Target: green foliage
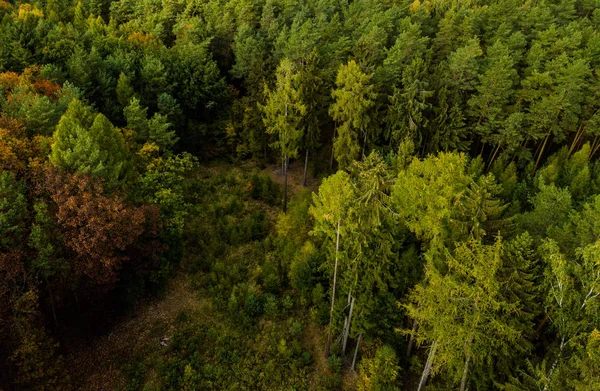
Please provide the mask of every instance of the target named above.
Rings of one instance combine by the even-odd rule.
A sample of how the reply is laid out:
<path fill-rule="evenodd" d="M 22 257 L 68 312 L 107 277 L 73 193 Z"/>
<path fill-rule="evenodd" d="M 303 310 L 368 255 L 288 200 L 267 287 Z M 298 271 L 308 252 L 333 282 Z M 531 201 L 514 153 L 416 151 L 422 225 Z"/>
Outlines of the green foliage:
<path fill-rule="evenodd" d="M 16 250 L 20 247 L 22 238 L 26 231 L 27 205 L 24 184 L 17 181 L 14 174 L 7 171 L 0 171 L 0 247 L 4 253 L 12 250 Z"/>
<path fill-rule="evenodd" d="M 385 345 L 378 348 L 373 358 L 363 360 L 361 364 L 361 376 L 358 385 L 358 390 L 363 391 L 394 391 L 399 390 L 397 380 L 400 369 L 395 351 L 389 345 Z"/>
<path fill-rule="evenodd" d="M 426 268 L 426 284 L 416 286 L 410 295 L 410 301 L 406 308 L 411 318 L 416 319 L 419 325 L 415 335 L 418 342 L 436 343 L 437 351 L 433 360 L 434 372 L 449 371 L 450 379 L 459 380 L 467 359 L 475 370 L 490 364 L 497 355 L 508 355 L 512 352 L 527 350 L 522 343 L 521 331 L 512 323 L 512 318 L 520 312 L 520 303 L 507 302 L 503 296 L 498 276 L 501 269 L 502 243 L 499 238 L 495 244 L 489 246 L 480 244 L 474 240 L 458 245 L 454 254 L 447 253 L 446 260 L 448 270 L 446 274 L 441 273 L 434 267 Z"/>
<path fill-rule="evenodd" d="M 143 286 L 163 286 L 179 263 L 202 298 L 202 312 L 177 321 L 175 343 L 150 360 L 140 353 L 124 373 L 131 377 L 130 389 L 334 389 L 355 387 L 338 357 L 329 369 L 317 364 L 334 285 L 337 289 L 330 331 L 337 335 L 346 325 L 351 341 L 362 335 L 359 355 L 363 389 L 398 388 L 398 366 L 407 367 L 407 385 L 427 371 L 425 343 L 430 348 L 433 376 L 424 387 L 440 389 L 483 389 L 580 391 L 598 389 L 598 250 L 600 198 L 600 103 L 600 9 L 597 1 L 410 1 L 167 0 L 161 1 L 50 0 L 32 3 L 0 1 L 0 352 L 0 389 L 57 389 L 60 370 L 46 326 L 65 344 L 64 318 L 75 306 L 85 319 L 97 302 L 109 313 L 111 299 L 136 296 Z M 97 243 L 118 243 L 119 226 L 83 230 L 114 212 L 120 216 L 136 209 L 148 211 L 140 240 L 113 248 L 118 289 L 106 292 L 75 277 Z M 298 193 L 291 184 L 289 213 L 278 216 L 272 209 L 283 199 L 279 186 L 264 171 L 248 171 L 243 159 L 255 158 L 263 169 L 281 156 L 292 163 L 290 181 L 296 181 L 296 166 L 309 155 L 316 174 L 331 173 L 334 158 L 341 172 L 308 182 L 316 194 Z M 71 197 L 67 178 L 78 178 L 81 185 L 103 182 Z M 405 361 L 406 336 L 406 326 L 420 344 Z M 344 310 L 347 296 L 354 301 L 353 318 Z M 100 263 L 82 274 L 99 275 Z M 337 281 L 330 281 L 337 262 Z"/>
<path fill-rule="evenodd" d="M 374 138 L 371 127 L 371 115 L 370 110 L 374 104 L 375 94 L 369 80 L 373 77 L 362 72 L 354 60 L 350 60 L 347 65 L 341 65 L 336 78 L 336 89 L 332 91 L 333 103 L 329 111 L 331 116 L 339 125 L 334 143 L 334 154 L 341 170 L 346 168 L 359 157 L 360 145 L 358 140 L 363 139 L 363 154 L 368 142 Z"/>
<path fill-rule="evenodd" d="M 49 162 L 60 168 L 71 172 L 86 174 L 103 178 L 109 186 L 117 186 L 127 180 L 131 172 L 130 153 L 119 130 L 115 128 L 105 116 L 101 114 L 94 115 L 90 108 L 86 106 L 80 101 L 74 100 L 69 106 L 59 123 L 56 129 Z"/>
<path fill-rule="evenodd" d="M 167 116 L 157 113 L 150 119 L 147 118 L 147 109 L 142 107 L 137 98 L 132 98 L 130 102 L 124 109 L 124 115 L 127 121 L 127 126 L 136 132 L 138 142 L 143 143 L 148 141 L 157 145 L 163 153 L 167 153 L 171 151 L 178 139 L 171 127 L 173 126 L 168 122 Z"/>

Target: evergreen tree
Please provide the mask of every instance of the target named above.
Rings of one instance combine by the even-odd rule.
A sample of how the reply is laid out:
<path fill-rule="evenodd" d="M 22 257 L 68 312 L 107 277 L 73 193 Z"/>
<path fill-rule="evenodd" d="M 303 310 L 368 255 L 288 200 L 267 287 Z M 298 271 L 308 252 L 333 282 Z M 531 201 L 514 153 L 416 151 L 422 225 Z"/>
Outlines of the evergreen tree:
<path fill-rule="evenodd" d="M 366 145 L 373 137 L 371 126 L 371 115 L 370 111 L 374 104 L 375 95 L 370 81 L 372 76 L 362 72 L 354 60 L 350 60 L 348 64 L 341 66 L 336 78 L 336 88 L 332 93 L 334 101 L 329 111 L 333 119 L 339 124 L 334 142 L 334 156 L 340 168 L 347 168 L 352 162 L 358 158 L 360 149 L 359 137 L 363 138 L 362 155 L 364 156 Z"/>
<path fill-rule="evenodd" d="M 123 183 L 130 174 L 129 151 L 126 145 L 122 134 L 110 122 L 104 115 L 98 114 L 94 117 L 91 109 L 79 101 L 74 99 L 61 119 L 54 134 L 54 141 L 50 158 L 51 163 L 67 171 L 81 173 L 104 178 L 109 187 L 116 186 Z"/>
<path fill-rule="evenodd" d="M 271 91 L 265 86 L 265 94 L 267 97 L 267 103 L 260 107 L 264 113 L 264 121 L 267 133 L 275 136 L 276 140 L 272 145 L 280 151 L 282 157 L 285 180 L 284 185 L 284 196 L 283 211 L 286 212 L 287 204 L 287 187 L 289 158 L 297 158 L 303 134 L 300 124 L 306 112 L 306 107 L 302 101 L 302 98 L 298 84 L 298 75 L 294 70 L 291 61 L 284 59 L 277 69 L 276 76 L 277 80 L 275 90 Z"/>

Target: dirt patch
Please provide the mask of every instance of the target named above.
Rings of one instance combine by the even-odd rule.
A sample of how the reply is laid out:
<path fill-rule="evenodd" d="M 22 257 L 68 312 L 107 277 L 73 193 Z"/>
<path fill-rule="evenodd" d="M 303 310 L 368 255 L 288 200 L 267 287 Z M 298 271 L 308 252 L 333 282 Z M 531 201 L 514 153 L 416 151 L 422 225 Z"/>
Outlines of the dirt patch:
<path fill-rule="evenodd" d="M 126 384 L 126 379 L 120 368 L 134 355 L 156 355 L 166 348 L 163 344 L 168 344 L 174 329 L 174 321 L 178 313 L 183 310 L 201 313 L 207 302 L 199 298 L 191 288 L 189 278 L 184 273 L 179 273 L 171 279 L 164 298 L 142 303 L 134 315 L 120 323 L 108 334 L 99 338 L 89 346 L 74 347 L 65 357 L 66 365 L 70 372 L 75 389 L 86 390 L 116 390 L 123 389 Z"/>

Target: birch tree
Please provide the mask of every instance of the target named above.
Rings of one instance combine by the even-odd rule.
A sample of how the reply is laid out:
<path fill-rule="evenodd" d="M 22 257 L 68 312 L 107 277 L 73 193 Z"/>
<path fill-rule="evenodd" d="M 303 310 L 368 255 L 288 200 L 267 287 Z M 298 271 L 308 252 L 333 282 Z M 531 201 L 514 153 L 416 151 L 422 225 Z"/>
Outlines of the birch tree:
<path fill-rule="evenodd" d="M 327 357 L 330 352 L 336 291 L 338 274 L 338 266 L 345 243 L 342 243 L 342 250 L 340 247 L 340 239 L 344 239 L 349 228 L 351 221 L 347 221 L 347 217 L 350 215 L 352 205 L 355 195 L 350 180 L 350 175 L 343 171 L 338 171 L 337 173 L 324 180 L 319 189 L 318 195 L 313 193 L 313 206 L 310 207 L 310 213 L 313 217 L 315 221 L 315 227 L 311 234 L 320 234 L 325 236 L 330 250 L 327 262 L 329 266 L 333 262 L 333 275 L 330 314 L 326 351 Z"/>

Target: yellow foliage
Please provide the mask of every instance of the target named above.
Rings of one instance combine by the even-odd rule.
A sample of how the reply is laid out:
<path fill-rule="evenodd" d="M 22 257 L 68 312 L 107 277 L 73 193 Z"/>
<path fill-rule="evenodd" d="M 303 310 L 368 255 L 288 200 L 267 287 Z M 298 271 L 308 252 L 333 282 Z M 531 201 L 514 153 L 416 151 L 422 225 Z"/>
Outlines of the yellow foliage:
<path fill-rule="evenodd" d="M 18 14 L 17 18 L 20 19 L 26 19 L 30 14 L 39 18 L 43 18 L 44 14 L 42 10 L 35 8 L 30 4 L 21 4 L 18 10 Z"/>
<path fill-rule="evenodd" d="M 420 0 L 414 0 L 410 7 L 410 11 L 413 13 L 417 12 L 417 10 L 421 7 L 421 3 Z"/>
<path fill-rule="evenodd" d="M 146 44 L 152 40 L 154 39 L 154 37 L 151 33 L 135 32 L 131 34 L 130 34 L 128 38 L 128 40 L 134 43 L 139 44 Z"/>

